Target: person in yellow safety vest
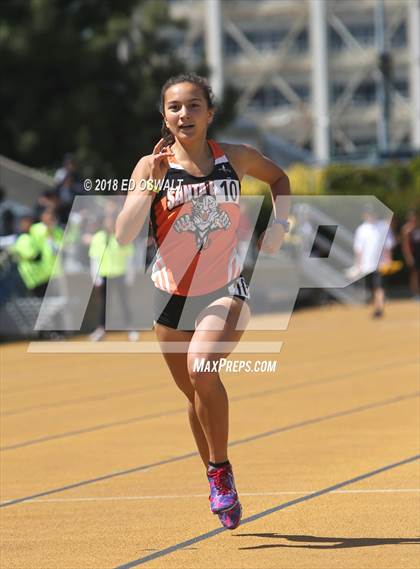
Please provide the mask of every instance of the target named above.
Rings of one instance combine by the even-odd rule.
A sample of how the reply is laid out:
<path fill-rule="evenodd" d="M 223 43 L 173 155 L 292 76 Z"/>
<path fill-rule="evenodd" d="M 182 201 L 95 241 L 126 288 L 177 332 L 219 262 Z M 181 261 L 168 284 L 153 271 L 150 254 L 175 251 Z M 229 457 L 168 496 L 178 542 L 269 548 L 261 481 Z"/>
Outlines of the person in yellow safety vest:
<path fill-rule="evenodd" d="M 16 241 L 11 248 L 11 252 L 17 265 L 18 272 L 27 290 L 34 296 L 44 296 L 47 285 L 49 279 L 49 275 L 45 265 L 41 249 L 38 241 L 32 236 L 30 231 L 33 223 L 33 219 L 30 215 L 21 216 L 20 223 L 20 234 Z"/>
<path fill-rule="evenodd" d="M 121 246 L 117 241 L 114 234 L 115 215 L 109 214 L 104 217 L 103 228 L 94 234 L 90 243 L 89 254 L 91 265 L 91 274 L 93 282 L 100 295 L 100 314 L 99 325 L 90 336 L 91 341 L 98 341 L 104 338 L 105 334 L 106 308 L 106 302 L 107 288 L 114 291 L 118 294 L 123 313 L 126 328 L 131 328 L 131 313 L 128 303 L 127 285 L 131 285 L 134 279 L 134 270 L 132 262 L 134 251 L 134 245 Z M 129 340 L 134 341 L 138 340 L 139 335 L 137 331 L 131 329 L 128 333 Z"/>
<path fill-rule="evenodd" d="M 30 229 L 30 233 L 42 255 L 43 266 L 48 280 L 62 275 L 62 267 L 58 255 L 63 239 L 64 234 L 62 228 L 57 225 L 57 218 L 54 209 L 50 208 L 46 208 L 40 215 L 40 222 L 33 224 Z"/>
<path fill-rule="evenodd" d="M 41 219 L 39 223 L 31 224 L 32 219 L 23 220 L 21 224 L 22 232 L 13 247 L 13 253 L 18 265 L 18 271 L 28 290 L 31 295 L 41 298 L 45 297 L 48 286 L 51 280 L 55 283 L 54 279 L 59 276 L 62 272 L 58 256 L 59 249 L 63 239 L 63 230 L 56 224 L 56 217 L 53 209 L 48 208 L 41 213 Z M 62 313 L 58 312 L 53 316 L 54 330 L 40 331 L 40 337 L 60 339 L 65 336 L 58 330 L 62 330 Z M 53 293 L 55 295 L 60 290 L 56 289 Z"/>

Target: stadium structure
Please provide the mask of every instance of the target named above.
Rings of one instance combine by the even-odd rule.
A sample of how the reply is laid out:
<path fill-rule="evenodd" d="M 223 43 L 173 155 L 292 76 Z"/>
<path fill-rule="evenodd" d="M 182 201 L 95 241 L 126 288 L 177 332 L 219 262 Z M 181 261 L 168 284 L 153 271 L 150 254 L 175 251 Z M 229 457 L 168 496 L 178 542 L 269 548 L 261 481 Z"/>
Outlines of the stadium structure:
<path fill-rule="evenodd" d="M 271 154 L 275 151 L 292 154 L 295 159 L 326 163 L 335 158 L 350 158 L 420 150 L 420 0 L 214 0 L 173 0 L 169 3 L 172 17 L 188 21 L 186 32 L 178 32 L 175 42 L 183 59 L 194 65 L 204 58 L 211 72 L 212 84 L 219 97 L 228 82 L 238 89 L 237 121 L 230 131 L 233 137 L 255 137 L 271 146 Z"/>

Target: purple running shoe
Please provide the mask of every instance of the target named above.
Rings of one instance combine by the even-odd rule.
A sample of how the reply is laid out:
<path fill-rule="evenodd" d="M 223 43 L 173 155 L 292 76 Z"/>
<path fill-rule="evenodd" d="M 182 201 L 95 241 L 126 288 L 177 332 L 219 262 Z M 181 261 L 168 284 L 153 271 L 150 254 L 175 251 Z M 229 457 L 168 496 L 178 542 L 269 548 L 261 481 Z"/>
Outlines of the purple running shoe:
<path fill-rule="evenodd" d="M 234 530 L 240 525 L 242 514 L 242 508 L 239 500 L 233 507 L 228 510 L 222 511 L 224 512 L 219 512 L 218 516 L 220 521 L 224 527 L 230 530 Z"/>
<path fill-rule="evenodd" d="M 212 513 L 216 514 L 232 508 L 238 501 L 238 497 L 234 481 L 231 464 L 225 466 L 217 468 L 209 466 L 207 471 L 207 475 L 210 486 L 210 505 Z"/>

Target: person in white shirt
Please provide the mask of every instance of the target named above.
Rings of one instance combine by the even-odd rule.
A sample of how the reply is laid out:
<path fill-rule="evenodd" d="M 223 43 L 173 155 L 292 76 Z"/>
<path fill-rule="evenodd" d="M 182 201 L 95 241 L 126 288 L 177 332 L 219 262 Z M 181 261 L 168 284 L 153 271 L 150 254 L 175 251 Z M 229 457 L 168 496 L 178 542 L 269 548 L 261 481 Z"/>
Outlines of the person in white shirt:
<path fill-rule="evenodd" d="M 367 206 L 364 210 L 363 217 L 363 222 L 356 230 L 354 242 L 355 266 L 358 274 L 364 275 L 366 284 L 370 289 L 372 293 L 374 310 L 372 317 L 379 318 L 383 316 L 385 299 L 385 294 L 382 281 L 382 277 L 378 269 L 381 259 L 389 258 L 394 241 L 386 233 L 388 229 L 388 225 L 384 220 L 378 221 L 372 207 Z"/>

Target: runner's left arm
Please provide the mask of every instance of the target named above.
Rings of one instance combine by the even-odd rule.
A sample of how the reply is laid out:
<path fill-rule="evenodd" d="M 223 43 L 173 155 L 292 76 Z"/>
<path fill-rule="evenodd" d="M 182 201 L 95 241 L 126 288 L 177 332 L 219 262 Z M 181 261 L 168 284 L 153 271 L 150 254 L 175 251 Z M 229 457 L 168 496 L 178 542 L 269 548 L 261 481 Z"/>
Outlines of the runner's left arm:
<path fill-rule="evenodd" d="M 248 145 L 242 145 L 242 159 L 244 166 L 244 173 L 265 182 L 270 185 L 273 205 L 274 218 L 286 221 L 289 215 L 291 206 L 290 189 L 290 185 L 288 177 L 284 171 L 277 164 L 254 148 Z M 275 224 L 270 227 L 261 235 L 257 246 L 265 253 L 272 254 L 277 252 L 280 248 L 283 242 L 285 234 L 285 228 L 280 224 Z"/>

